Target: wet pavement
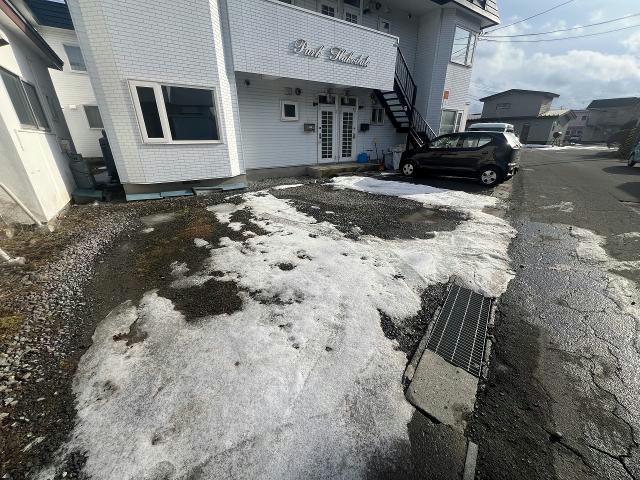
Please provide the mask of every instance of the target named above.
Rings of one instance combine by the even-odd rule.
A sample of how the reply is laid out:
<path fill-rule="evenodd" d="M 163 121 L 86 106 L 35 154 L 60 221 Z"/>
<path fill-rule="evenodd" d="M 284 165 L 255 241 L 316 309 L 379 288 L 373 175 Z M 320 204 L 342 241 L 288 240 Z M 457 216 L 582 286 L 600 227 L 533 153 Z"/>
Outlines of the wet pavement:
<path fill-rule="evenodd" d="M 509 219 L 519 233 L 509 249 L 513 264 L 518 273 L 501 300 L 493 336 L 495 340 L 488 383 L 479 392 L 476 414 L 468 433 L 480 444 L 477 479 L 640 479 L 640 375 L 640 315 L 636 303 L 638 299 L 638 274 L 640 218 L 635 207 L 640 199 L 640 168 L 631 170 L 604 151 L 565 150 L 561 151 L 527 151 L 523 157 L 521 174 L 514 181 Z"/>

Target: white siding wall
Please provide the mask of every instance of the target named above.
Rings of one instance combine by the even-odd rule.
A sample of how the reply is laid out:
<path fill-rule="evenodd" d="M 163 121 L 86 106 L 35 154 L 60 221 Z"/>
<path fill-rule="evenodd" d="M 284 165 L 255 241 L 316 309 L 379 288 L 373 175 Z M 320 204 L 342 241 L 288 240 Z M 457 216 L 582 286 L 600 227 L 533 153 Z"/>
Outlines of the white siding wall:
<path fill-rule="evenodd" d="M 77 152 L 86 157 L 103 157 L 98 141 L 101 136 L 101 130 L 90 128 L 82 105 L 98 105 L 87 72 L 79 72 L 71 70 L 64 45 L 79 45 L 75 31 L 56 28 L 40 27 L 39 30 L 43 37 L 56 53 L 65 63 L 62 71 L 50 70 L 50 74 L 54 85 Z"/>
<path fill-rule="evenodd" d="M 427 121 L 437 133 L 439 129 L 442 109 L 462 111 L 463 115 L 461 123 L 461 129 L 465 125 L 469 101 L 468 97 L 472 68 L 450 62 L 451 53 L 456 26 L 459 25 L 476 32 L 480 31 L 480 21 L 459 10 L 449 8 L 438 12 L 428 13 L 421 17 L 418 39 L 418 62 L 417 75 L 419 79 L 418 93 L 418 106 Z M 449 99 L 444 102 L 443 97 L 445 89 L 449 91 Z"/>
<path fill-rule="evenodd" d="M 69 6 L 113 152 L 120 177 L 124 183 L 144 184 L 230 177 L 244 172 L 239 142 L 239 125 L 235 78 L 230 59 L 225 57 L 225 52 L 230 56 L 230 48 L 224 48 L 222 29 L 226 21 L 225 2 L 216 0 L 157 0 L 151 3 L 140 0 L 125 2 L 118 0 L 69 0 Z M 145 80 L 183 85 L 215 88 L 219 102 L 220 122 L 224 142 L 220 144 L 154 145 L 143 144 L 128 85 L 128 79 Z"/>
<path fill-rule="evenodd" d="M 355 86 L 388 90 L 393 88 L 397 42 L 395 37 L 313 11 L 283 3 L 276 0 L 228 0 L 234 65 L 237 71 Z M 370 58 L 370 64 L 366 68 L 328 60 L 328 50 L 333 47 L 341 47 Z M 326 47 L 320 58 L 307 57 L 293 52 L 293 45 L 297 39 L 305 39 L 311 48 Z"/>
<path fill-rule="evenodd" d="M 55 98 L 55 91 L 45 64 L 39 53 L 32 44 L 21 35 L 17 34 L 4 23 L 0 23 L 0 29 L 10 43 L 0 48 L 0 66 L 35 85 L 49 123 L 51 127 L 51 132 L 27 130 L 20 126 L 16 113 L 2 81 L 0 81 L 0 181 L 7 185 L 33 213 L 43 221 L 48 221 L 70 202 L 70 194 L 74 188 L 74 183 L 68 166 L 68 162 L 58 143 L 63 140 L 70 141 L 70 136 L 61 111 L 56 106 L 56 112 L 52 111 L 46 97 Z"/>
<path fill-rule="evenodd" d="M 247 169 L 278 167 L 317 163 L 318 122 L 317 115 L 318 107 L 313 105 L 319 93 L 324 92 L 330 85 L 291 79 L 265 80 L 259 76 L 250 74 L 238 74 L 238 94 L 242 127 L 242 138 Z M 391 147 L 405 142 L 405 135 L 397 133 L 387 118 L 382 126 L 371 125 L 369 132 L 357 132 L 357 146 L 355 155 L 363 151 L 369 153 L 371 158 L 375 158 L 375 141 L 381 154 Z M 372 90 L 354 88 L 349 91 L 351 96 L 356 96 L 361 107 L 357 114 L 357 128 L 362 123 L 370 123 L 372 103 L 370 95 Z M 299 122 L 281 122 L 280 100 L 298 101 L 299 105 Z M 316 123 L 316 132 L 306 134 L 303 130 L 304 123 Z M 300 88 L 303 93 L 299 96 L 286 94 L 286 88 Z M 344 90 L 333 89 L 335 94 L 343 94 Z M 246 85 L 245 80 L 249 80 L 250 85 Z"/>

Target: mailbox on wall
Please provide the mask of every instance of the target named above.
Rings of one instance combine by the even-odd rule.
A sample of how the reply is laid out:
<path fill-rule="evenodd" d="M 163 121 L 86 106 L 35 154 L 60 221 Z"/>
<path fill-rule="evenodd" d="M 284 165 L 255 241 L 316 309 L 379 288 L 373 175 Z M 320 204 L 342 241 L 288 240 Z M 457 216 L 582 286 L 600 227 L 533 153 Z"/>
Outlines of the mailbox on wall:
<path fill-rule="evenodd" d="M 305 123 L 304 126 L 304 132 L 315 132 L 315 124 L 313 123 Z"/>

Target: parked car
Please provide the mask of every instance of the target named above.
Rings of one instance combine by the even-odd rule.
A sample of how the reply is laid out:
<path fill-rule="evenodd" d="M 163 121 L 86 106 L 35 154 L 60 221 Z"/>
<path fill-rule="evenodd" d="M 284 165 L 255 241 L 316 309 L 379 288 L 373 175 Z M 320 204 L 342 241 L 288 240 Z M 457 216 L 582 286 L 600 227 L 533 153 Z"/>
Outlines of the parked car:
<path fill-rule="evenodd" d="M 628 159 L 628 166 L 631 167 L 635 166 L 636 162 L 640 162 L 640 141 L 634 148 L 631 153 Z"/>
<path fill-rule="evenodd" d="M 506 123 L 477 123 L 470 125 L 467 129 L 467 131 L 485 131 L 502 132 L 515 133 L 514 125 Z"/>
<path fill-rule="evenodd" d="M 434 139 L 423 147 L 406 151 L 402 157 L 399 168 L 401 173 L 406 176 L 414 176 L 420 172 L 424 172 L 463 177 L 476 178 L 485 186 L 491 187 L 512 176 L 516 173 L 519 167 L 520 149 L 520 143 L 514 133 L 483 132 L 470 132 L 466 132 L 443 135 Z"/>

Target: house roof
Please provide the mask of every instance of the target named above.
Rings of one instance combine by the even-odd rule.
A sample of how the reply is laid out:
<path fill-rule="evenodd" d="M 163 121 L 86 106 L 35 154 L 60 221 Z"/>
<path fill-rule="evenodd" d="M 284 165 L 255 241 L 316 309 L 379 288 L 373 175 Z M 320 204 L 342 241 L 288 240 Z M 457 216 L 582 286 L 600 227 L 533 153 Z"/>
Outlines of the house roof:
<path fill-rule="evenodd" d="M 558 98 L 560 95 L 550 92 L 541 91 L 518 89 L 511 89 L 506 91 L 497 93 L 480 99 L 479 100 L 483 102 L 487 101 L 494 98 L 507 95 L 520 93 L 527 94 L 531 94 L 542 95 L 551 98 Z"/>
<path fill-rule="evenodd" d="M 29 21 L 23 12 L 19 10 L 11 0 L 0 0 L 0 11 L 6 15 L 42 53 L 49 61 L 49 67 L 62 70 L 64 63 L 37 31 Z"/>
<path fill-rule="evenodd" d="M 559 117 L 565 115 L 569 113 L 574 113 L 574 117 L 576 115 L 575 114 L 572 110 L 568 109 L 553 109 L 539 115 L 539 117 Z"/>
<path fill-rule="evenodd" d="M 621 98 L 601 99 L 592 101 L 588 106 L 587 109 L 608 108 L 614 108 L 629 107 L 636 106 L 640 104 L 640 97 L 627 97 L 625 98 Z"/>
<path fill-rule="evenodd" d="M 32 12 L 36 20 L 39 25 L 59 28 L 73 30 L 74 28 L 67 4 L 48 0 L 25 0 L 25 2 Z"/>

